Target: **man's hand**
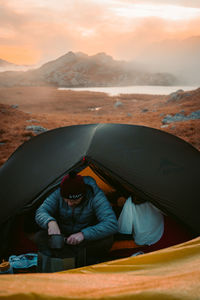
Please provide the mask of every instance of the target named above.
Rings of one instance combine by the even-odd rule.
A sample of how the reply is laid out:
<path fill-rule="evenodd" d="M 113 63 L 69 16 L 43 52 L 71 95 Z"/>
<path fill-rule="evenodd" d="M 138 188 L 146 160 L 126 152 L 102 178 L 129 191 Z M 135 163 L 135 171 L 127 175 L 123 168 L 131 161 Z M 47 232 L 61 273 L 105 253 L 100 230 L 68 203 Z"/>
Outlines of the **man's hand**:
<path fill-rule="evenodd" d="M 66 243 L 70 245 L 77 245 L 79 244 L 84 240 L 84 236 L 82 232 L 78 232 L 78 233 L 73 234 L 69 236 L 66 240 Z"/>
<path fill-rule="evenodd" d="M 50 221 L 48 224 L 48 233 L 49 235 L 56 234 L 60 234 L 61 233 L 58 225 L 56 221 Z"/>

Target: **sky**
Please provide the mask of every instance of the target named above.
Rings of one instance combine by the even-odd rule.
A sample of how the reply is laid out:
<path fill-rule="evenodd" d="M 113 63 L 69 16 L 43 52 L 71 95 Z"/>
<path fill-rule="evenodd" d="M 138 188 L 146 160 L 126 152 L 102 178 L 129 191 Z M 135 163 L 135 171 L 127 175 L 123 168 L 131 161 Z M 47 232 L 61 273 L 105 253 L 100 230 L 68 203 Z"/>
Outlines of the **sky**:
<path fill-rule="evenodd" d="M 133 60 L 143 50 L 153 43 L 157 43 L 161 41 L 170 39 L 181 40 L 194 36 L 200 36 L 200 0 L 142 0 L 138 1 L 126 0 L 0 0 L 0 58 L 18 64 L 41 64 L 65 54 L 70 51 L 77 52 L 83 52 L 89 55 L 93 55 L 100 52 L 104 52 L 116 59 L 125 60 Z"/>

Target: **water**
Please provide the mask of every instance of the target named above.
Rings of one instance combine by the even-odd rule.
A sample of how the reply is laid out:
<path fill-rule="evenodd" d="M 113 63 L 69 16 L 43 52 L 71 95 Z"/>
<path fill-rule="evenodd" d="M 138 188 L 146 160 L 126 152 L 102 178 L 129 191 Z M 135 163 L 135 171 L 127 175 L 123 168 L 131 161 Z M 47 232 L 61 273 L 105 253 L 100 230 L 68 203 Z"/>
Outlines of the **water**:
<path fill-rule="evenodd" d="M 109 94 L 111 96 L 116 96 L 120 94 L 148 94 L 163 95 L 167 95 L 180 89 L 186 91 L 194 90 L 198 88 L 198 86 L 125 86 L 121 87 L 93 87 L 73 88 L 58 88 L 58 90 L 64 90 L 81 91 L 102 92 Z"/>

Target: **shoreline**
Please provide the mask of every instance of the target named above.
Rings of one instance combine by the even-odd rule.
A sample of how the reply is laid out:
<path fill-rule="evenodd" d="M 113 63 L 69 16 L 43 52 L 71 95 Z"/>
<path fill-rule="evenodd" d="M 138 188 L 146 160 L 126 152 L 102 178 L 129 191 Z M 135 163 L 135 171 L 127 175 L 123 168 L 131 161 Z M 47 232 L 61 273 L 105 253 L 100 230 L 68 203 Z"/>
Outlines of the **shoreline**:
<path fill-rule="evenodd" d="M 158 95 L 168 95 L 179 90 L 183 90 L 184 92 L 188 92 L 196 89 L 199 87 L 196 85 L 192 86 L 186 85 L 182 85 L 176 86 L 178 85 L 172 86 L 156 86 L 150 85 L 152 86 L 142 85 L 136 85 L 132 86 L 121 86 L 115 87 L 117 86 L 109 87 L 58 87 L 57 89 L 60 91 L 77 91 L 100 92 L 108 94 L 110 96 L 118 96 L 121 94 L 133 94 L 131 95 L 137 94 Z"/>

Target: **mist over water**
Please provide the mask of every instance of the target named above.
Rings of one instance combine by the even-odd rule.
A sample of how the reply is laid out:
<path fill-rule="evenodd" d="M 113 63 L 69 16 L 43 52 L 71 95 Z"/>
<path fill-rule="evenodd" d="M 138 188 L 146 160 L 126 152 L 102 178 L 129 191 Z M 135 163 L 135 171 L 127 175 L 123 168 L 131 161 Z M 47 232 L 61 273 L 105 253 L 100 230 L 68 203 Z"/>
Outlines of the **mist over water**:
<path fill-rule="evenodd" d="M 178 81 L 180 85 L 198 85 L 200 76 L 200 62 L 199 58 L 200 54 L 200 36 L 194 36 L 189 38 L 183 39 L 168 39 L 155 43 L 150 44 L 147 48 L 143 48 L 140 52 L 134 59 L 135 66 L 140 70 L 144 70 L 150 72 L 169 73 L 175 76 Z"/>
<path fill-rule="evenodd" d="M 188 91 L 197 89 L 199 87 L 197 86 L 126 86 L 128 87 L 122 86 L 124 87 L 94 87 L 88 88 L 90 87 L 78 88 L 59 88 L 57 89 L 61 91 L 63 90 L 82 91 L 101 92 L 109 94 L 111 96 L 116 96 L 120 94 L 148 94 L 163 95 L 167 95 L 178 90 Z"/>

